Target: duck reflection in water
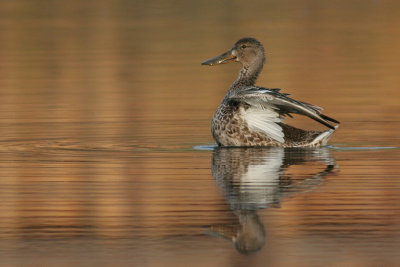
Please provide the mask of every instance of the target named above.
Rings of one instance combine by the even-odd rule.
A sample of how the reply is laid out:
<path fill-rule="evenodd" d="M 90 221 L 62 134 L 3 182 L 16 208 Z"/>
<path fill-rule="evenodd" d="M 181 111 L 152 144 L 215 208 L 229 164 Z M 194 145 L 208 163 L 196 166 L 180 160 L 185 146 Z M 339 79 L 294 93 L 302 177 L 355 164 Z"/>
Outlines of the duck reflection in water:
<path fill-rule="evenodd" d="M 246 254 L 260 250 L 265 242 L 265 230 L 256 210 L 272 207 L 278 207 L 282 199 L 302 192 L 312 190 L 320 185 L 324 177 L 334 170 L 335 164 L 329 148 L 309 149 L 271 148 L 228 148 L 218 147 L 213 151 L 212 166 L 212 172 L 215 179 L 230 207 L 238 219 L 236 225 L 217 225 L 209 228 L 206 233 L 213 236 L 221 237 L 231 240 L 237 250 L 241 253 Z M 308 163 L 312 164 L 319 163 L 323 166 L 323 170 L 317 170 L 312 174 L 290 177 L 287 173 L 288 167 L 292 165 L 302 165 Z"/>

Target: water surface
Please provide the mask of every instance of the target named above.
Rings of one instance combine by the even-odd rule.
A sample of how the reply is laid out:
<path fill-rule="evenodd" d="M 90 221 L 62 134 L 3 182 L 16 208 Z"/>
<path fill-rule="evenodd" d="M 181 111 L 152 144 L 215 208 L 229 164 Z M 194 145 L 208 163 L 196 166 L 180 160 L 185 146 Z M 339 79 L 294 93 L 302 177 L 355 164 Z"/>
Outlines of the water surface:
<path fill-rule="evenodd" d="M 57 2 L 44 0 L 37 3 L 22 1 L 5 1 L 0 4 L 0 195 L 0 264 L 6 266 L 188 266 L 303 266 L 396 266 L 400 260 L 400 160 L 399 77 L 400 63 L 399 4 L 394 1 L 294 1 L 289 4 L 255 0 L 251 4 L 238 1 L 171 1 L 81 1 Z M 281 88 L 295 98 L 322 106 L 326 114 L 342 122 L 329 147 L 318 149 L 215 149 L 210 132 L 210 118 L 237 74 L 238 66 L 234 64 L 210 68 L 199 65 L 202 61 L 226 50 L 242 36 L 254 36 L 264 43 L 267 51 L 267 62 L 258 84 L 268 87 Z M 311 120 L 287 121 L 307 129 L 324 129 Z"/>

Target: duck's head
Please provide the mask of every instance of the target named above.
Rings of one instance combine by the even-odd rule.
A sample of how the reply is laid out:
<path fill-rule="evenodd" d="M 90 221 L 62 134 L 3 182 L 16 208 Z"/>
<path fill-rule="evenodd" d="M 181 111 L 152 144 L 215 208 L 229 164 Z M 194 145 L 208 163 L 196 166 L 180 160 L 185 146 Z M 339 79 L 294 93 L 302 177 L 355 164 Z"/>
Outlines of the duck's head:
<path fill-rule="evenodd" d="M 258 67 L 263 65 L 265 61 L 265 57 L 264 48 L 262 44 L 257 40 L 253 38 L 242 38 L 236 42 L 232 48 L 226 52 L 214 58 L 202 62 L 202 65 L 210 65 L 210 66 L 218 64 L 223 64 L 233 62 L 240 62 L 243 66 L 243 67 L 247 68 L 251 66 L 256 66 Z"/>

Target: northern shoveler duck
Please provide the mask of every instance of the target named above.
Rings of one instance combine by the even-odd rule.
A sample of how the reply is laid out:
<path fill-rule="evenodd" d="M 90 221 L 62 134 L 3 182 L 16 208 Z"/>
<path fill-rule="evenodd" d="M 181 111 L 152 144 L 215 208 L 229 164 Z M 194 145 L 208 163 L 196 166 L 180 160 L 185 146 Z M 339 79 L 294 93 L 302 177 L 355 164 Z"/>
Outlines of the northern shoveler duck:
<path fill-rule="evenodd" d="M 292 99 L 286 93 L 282 93 L 276 88 L 272 89 L 255 86 L 255 82 L 265 63 L 264 47 L 259 41 L 253 38 L 242 38 L 234 44 L 233 48 L 217 57 L 204 61 L 202 65 L 213 65 L 234 62 L 240 62 L 242 66 L 237 79 L 234 81 L 212 119 L 212 135 L 219 146 L 264 146 L 287 147 L 317 147 L 326 144 L 339 125 L 333 126 L 328 122 L 340 123 L 338 121 L 321 113 L 322 108 L 314 105 Z M 312 131 L 295 128 L 284 123 L 284 116 L 292 116 L 289 114 L 298 114 L 307 116 L 321 123 L 331 129 L 325 131 Z"/>

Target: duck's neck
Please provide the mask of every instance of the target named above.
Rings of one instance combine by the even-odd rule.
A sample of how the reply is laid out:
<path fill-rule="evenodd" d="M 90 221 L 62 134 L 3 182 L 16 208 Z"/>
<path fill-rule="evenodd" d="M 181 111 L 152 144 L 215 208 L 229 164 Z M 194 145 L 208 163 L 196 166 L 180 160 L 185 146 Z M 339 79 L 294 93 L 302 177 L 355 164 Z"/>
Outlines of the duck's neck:
<path fill-rule="evenodd" d="M 264 64 L 264 60 L 259 60 L 247 66 L 242 66 L 242 68 L 239 73 L 238 77 L 232 85 L 231 88 L 232 89 L 236 90 L 242 88 L 246 88 L 246 87 L 255 85 L 256 79 L 257 81 L 258 76 L 262 69 Z"/>

